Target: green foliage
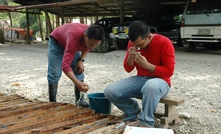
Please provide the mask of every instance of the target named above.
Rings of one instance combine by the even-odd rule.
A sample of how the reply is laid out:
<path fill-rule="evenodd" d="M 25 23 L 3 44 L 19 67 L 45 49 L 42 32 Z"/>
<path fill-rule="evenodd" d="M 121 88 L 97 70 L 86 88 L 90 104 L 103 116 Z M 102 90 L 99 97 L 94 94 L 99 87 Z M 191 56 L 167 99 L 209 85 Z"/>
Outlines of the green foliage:
<path fill-rule="evenodd" d="M 35 23 L 29 28 L 32 29 L 34 34 L 38 32 L 39 32 L 40 28 L 38 23 Z"/>
<path fill-rule="evenodd" d="M 38 23 L 38 19 L 36 14 L 29 14 L 29 26 L 31 26 L 36 23 Z M 27 22 L 26 15 L 25 15 L 21 17 L 20 20 L 20 27 L 22 28 L 26 28 L 27 26 Z"/>
<path fill-rule="evenodd" d="M 8 5 L 11 6 L 19 6 L 21 5 L 14 2 L 12 1 L 14 0 L 7 0 L 9 1 Z"/>
<path fill-rule="evenodd" d="M 7 12 L 0 12 L 0 20 L 2 20 L 9 19 L 8 14 Z"/>
<path fill-rule="evenodd" d="M 9 1 L 10 0 L 0 0 L 0 5 L 8 5 Z"/>

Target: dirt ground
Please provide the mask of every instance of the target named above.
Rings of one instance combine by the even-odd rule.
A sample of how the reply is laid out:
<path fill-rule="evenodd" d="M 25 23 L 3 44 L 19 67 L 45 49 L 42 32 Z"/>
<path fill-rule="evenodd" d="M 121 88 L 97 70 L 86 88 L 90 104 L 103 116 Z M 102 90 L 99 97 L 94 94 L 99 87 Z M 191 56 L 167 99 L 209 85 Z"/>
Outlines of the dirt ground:
<path fill-rule="evenodd" d="M 221 91 L 220 93 L 221 85 L 220 79 L 221 77 L 221 49 L 219 48 L 207 50 L 203 48 L 198 48 L 195 53 L 186 52 L 184 48 L 176 48 L 176 67 L 175 72 L 172 78 L 172 86 L 170 94 L 181 97 L 185 99 L 185 103 L 178 107 L 178 112 L 185 112 L 190 115 L 190 119 L 181 118 L 181 122 L 171 127 L 176 129 L 180 134 L 220 134 L 221 130 Z M 0 44 L 0 92 L 7 94 L 18 94 L 27 98 L 40 101 L 48 101 L 47 74 L 47 43 L 33 43 L 30 45 L 19 43 L 18 44 L 7 43 L 5 44 Z M 114 50 L 107 53 L 101 53 L 91 52 L 87 55 L 85 63 L 85 82 L 89 85 L 90 89 L 86 94 L 97 92 L 103 92 L 104 88 L 109 84 L 120 79 L 136 74 L 136 71 L 129 74 L 124 71 L 122 64 L 123 59 L 125 54 L 125 50 Z M 74 96 L 73 94 L 74 88 L 73 84 L 64 74 L 59 83 L 59 88 L 57 98 L 59 102 L 65 102 L 74 104 Z M 112 115 L 120 115 L 123 113 L 113 106 L 112 107 Z"/>

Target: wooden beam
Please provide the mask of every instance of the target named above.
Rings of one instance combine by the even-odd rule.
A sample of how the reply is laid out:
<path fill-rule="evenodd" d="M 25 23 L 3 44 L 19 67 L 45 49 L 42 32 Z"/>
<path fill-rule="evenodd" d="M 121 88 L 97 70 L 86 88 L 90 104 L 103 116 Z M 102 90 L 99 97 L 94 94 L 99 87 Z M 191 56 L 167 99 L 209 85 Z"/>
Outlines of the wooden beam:
<path fill-rule="evenodd" d="M 101 5 L 105 5 L 113 2 L 113 0 L 98 0 L 98 3 Z"/>
<path fill-rule="evenodd" d="M 49 31 L 47 32 L 51 33 L 53 31 L 50 19 L 48 12 L 45 12 L 46 20 L 47 24 L 49 29 L 48 28 Z"/>
<path fill-rule="evenodd" d="M 163 2 L 158 3 L 161 5 L 185 5 L 186 3 L 184 0 L 182 1 L 169 1 L 165 2 L 167 1 Z"/>
<path fill-rule="evenodd" d="M 26 13 L 26 11 L 12 11 L 8 10 L 3 12 L 15 12 L 22 13 Z M 42 13 L 30 12 L 28 13 L 31 14 L 40 14 Z M 1 11 L 1 10 L 0 9 L 0 11 Z"/>
<path fill-rule="evenodd" d="M 117 5 L 119 9 L 121 14 L 123 15 L 123 10 L 122 12 L 121 5 L 116 1 L 118 0 L 114 0 Z"/>
<path fill-rule="evenodd" d="M 121 12 L 120 19 L 120 23 L 123 23 L 124 19 L 124 9 L 125 5 L 124 4 L 124 0 L 121 0 Z"/>
<path fill-rule="evenodd" d="M 10 26 L 12 27 L 13 24 L 11 14 L 9 11 L 8 14 L 10 21 Z"/>
<path fill-rule="evenodd" d="M 60 16 L 56 15 L 56 27 L 59 27 L 60 26 L 60 22 L 59 17 Z"/>
<path fill-rule="evenodd" d="M 61 7 L 61 14 L 62 26 L 64 23 L 64 9 L 65 8 Z"/>

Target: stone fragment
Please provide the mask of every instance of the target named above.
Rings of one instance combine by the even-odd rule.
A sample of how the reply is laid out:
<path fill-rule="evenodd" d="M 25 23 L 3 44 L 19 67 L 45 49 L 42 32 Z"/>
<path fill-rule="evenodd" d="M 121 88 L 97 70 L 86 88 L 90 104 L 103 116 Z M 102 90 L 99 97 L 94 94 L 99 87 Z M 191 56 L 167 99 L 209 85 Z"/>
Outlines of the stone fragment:
<path fill-rule="evenodd" d="M 188 119 L 192 116 L 188 113 L 186 112 L 181 112 L 177 115 L 181 118 L 185 118 Z"/>

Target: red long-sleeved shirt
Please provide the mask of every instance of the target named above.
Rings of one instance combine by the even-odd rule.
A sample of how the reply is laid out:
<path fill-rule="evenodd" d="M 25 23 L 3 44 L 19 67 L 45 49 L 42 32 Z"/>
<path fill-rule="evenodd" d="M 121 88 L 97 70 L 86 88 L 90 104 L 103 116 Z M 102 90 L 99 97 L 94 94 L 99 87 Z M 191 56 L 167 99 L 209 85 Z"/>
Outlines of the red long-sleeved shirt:
<path fill-rule="evenodd" d="M 140 50 L 141 54 L 141 55 L 145 56 L 148 62 L 154 65 L 155 65 L 155 69 L 154 73 L 152 73 L 146 69 L 141 67 L 134 61 L 134 66 L 130 66 L 127 64 L 128 52 L 126 54 L 124 61 L 124 67 L 127 72 L 131 72 L 135 67 L 137 70 L 137 75 L 140 76 L 147 76 L 161 78 L 165 80 L 168 84 L 170 86 L 171 86 L 171 82 L 170 77 L 173 75 L 175 66 L 175 56 L 174 47 L 171 41 L 167 38 L 161 35 L 157 34 L 155 34 L 152 40 L 145 50 Z M 128 44 L 128 48 L 129 48 L 134 45 L 129 41 Z"/>
<path fill-rule="evenodd" d="M 87 48 L 84 39 L 84 34 L 85 30 L 90 26 L 84 24 L 78 23 L 67 23 L 55 29 L 51 34 L 59 43 L 60 44 L 65 48 L 64 54 L 62 62 L 62 69 L 65 73 L 71 71 L 72 71 L 71 66 L 70 66 L 72 61 L 73 61 L 75 54 L 78 51 L 89 51 L 91 50 Z"/>

